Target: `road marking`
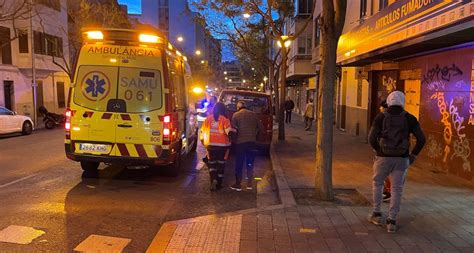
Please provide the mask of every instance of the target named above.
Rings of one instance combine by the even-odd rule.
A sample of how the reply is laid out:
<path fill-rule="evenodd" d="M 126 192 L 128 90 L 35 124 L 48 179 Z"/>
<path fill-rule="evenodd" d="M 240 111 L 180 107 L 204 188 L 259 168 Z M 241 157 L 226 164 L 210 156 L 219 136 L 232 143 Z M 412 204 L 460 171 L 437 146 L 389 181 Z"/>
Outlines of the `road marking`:
<path fill-rule="evenodd" d="M 91 235 L 80 243 L 73 251 L 86 252 L 122 252 L 125 247 L 131 242 L 131 239 L 125 238 L 113 237 L 97 235 Z"/>
<path fill-rule="evenodd" d="M 25 244 L 23 245 L 29 244 L 35 239 L 45 234 L 45 232 L 40 230 L 35 229 L 31 227 L 12 225 L 10 225 L 10 226 L 0 231 L 0 242 L 14 243 L 19 244 Z"/>
<path fill-rule="evenodd" d="M 7 187 L 14 184 L 18 183 L 22 181 L 24 181 L 37 175 L 41 173 L 38 172 L 36 173 L 35 173 L 31 175 L 21 178 L 18 179 L 5 184 L 0 185 L 0 189 Z"/>

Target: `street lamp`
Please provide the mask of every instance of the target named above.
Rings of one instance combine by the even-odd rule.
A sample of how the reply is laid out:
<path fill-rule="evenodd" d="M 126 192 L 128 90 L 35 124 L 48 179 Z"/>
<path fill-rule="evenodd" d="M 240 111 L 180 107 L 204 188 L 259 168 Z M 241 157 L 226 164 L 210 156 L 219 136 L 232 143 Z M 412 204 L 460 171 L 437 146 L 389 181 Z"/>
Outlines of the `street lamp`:
<path fill-rule="evenodd" d="M 225 77 L 225 80 L 228 80 L 228 77 Z"/>
<path fill-rule="evenodd" d="M 244 78 L 243 83 L 246 83 L 246 80 Z"/>
<path fill-rule="evenodd" d="M 177 39 L 178 42 L 183 42 L 184 40 L 185 39 L 181 36 L 177 37 Z"/>
<path fill-rule="evenodd" d="M 284 48 L 289 48 L 291 44 L 291 41 L 288 36 L 283 35 L 282 37 L 281 35 L 281 40 L 279 40 L 277 41 L 277 45 L 281 48 L 283 44 L 286 47 Z"/>
<path fill-rule="evenodd" d="M 206 62 L 203 60 L 201 60 L 201 64 L 204 64 Z"/>
<path fill-rule="evenodd" d="M 232 82 L 232 79 L 228 79 L 229 82 Z"/>
<path fill-rule="evenodd" d="M 265 83 L 268 79 L 266 76 L 264 76 L 263 80 Z"/>
<path fill-rule="evenodd" d="M 227 75 L 227 71 L 224 71 L 224 75 Z"/>
<path fill-rule="evenodd" d="M 201 56 L 201 51 L 200 50 L 196 50 L 195 53 L 195 54 L 199 56 L 200 54 Z"/>

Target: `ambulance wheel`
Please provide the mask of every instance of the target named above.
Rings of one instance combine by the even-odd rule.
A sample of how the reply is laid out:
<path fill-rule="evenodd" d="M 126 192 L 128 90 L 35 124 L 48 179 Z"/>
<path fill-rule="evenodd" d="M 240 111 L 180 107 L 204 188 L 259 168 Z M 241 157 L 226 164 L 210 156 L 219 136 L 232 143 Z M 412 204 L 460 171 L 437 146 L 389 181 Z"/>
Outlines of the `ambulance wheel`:
<path fill-rule="evenodd" d="M 91 162 L 84 161 L 80 162 L 82 170 L 86 172 L 94 172 L 98 170 L 99 162 Z"/>
<path fill-rule="evenodd" d="M 175 177 L 176 177 L 179 175 L 181 163 L 181 153 L 178 152 L 175 159 L 173 163 L 165 167 L 165 171 L 164 172 L 166 176 Z"/>

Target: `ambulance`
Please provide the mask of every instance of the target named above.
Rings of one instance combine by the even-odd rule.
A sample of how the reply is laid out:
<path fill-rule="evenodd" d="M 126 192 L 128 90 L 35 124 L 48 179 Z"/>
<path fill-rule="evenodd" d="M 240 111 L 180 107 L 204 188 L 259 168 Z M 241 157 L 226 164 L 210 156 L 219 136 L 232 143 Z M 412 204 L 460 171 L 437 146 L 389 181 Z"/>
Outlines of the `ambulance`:
<path fill-rule="evenodd" d="M 121 29 L 84 29 L 83 34 L 83 43 L 77 59 L 73 80 L 69 94 L 65 128 L 66 130 L 65 147 L 66 155 L 69 159 L 80 162 L 82 169 L 89 172 L 97 171 L 99 163 L 114 164 L 129 166 L 148 166 L 159 167 L 172 175 L 178 174 L 182 156 L 195 151 L 197 146 L 197 122 L 187 103 L 188 95 L 192 80 L 191 73 L 186 57 L 169 43 L 165 37 L 155 32 L 145 32 Z"/>

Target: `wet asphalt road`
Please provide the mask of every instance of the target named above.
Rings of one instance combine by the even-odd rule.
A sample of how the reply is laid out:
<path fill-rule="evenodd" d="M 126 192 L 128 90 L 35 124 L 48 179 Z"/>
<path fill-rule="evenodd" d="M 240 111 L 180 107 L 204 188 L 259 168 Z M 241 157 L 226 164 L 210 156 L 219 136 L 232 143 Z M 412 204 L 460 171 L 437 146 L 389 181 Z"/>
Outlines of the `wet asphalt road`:
<path fill-rule="evenodd" d="M 124 252 L 144 252 L 158 231 L 162 223 L 166 221 L 239 210 L 277 204 L 278 202 L 273 182 L 269 158 L 261 156 L 257 157 L 255 176 L 264 178 L 253 191 L 233 192 L 227 187 L 218 192 L 210 192 L 208 172 L 200 162 L 204 148 L 199 147 L 198 152 L 190 155 L 184 159 L 180 175 L 176 177 L 166 177 L 156 169 L 133 169 L 101 165 L 98 179 L 84 176 L 79 164 L 66 159 L 64 152 L 63 130 L 57 130 L 40 130 L 29 136 L 16 136 L 0 137 L 0 231 L 11 225 L 33 227 L 46 233 L 25 245 L 0 242 L 0 251 L 27 252 L 47 251 L 58 252 L 70 252 L 90 235 L 99 235 L 131 239 Z M 225 184 L 230 185 L 233 181 L 233 157 L 231 157 L 226 170 Z"/>

